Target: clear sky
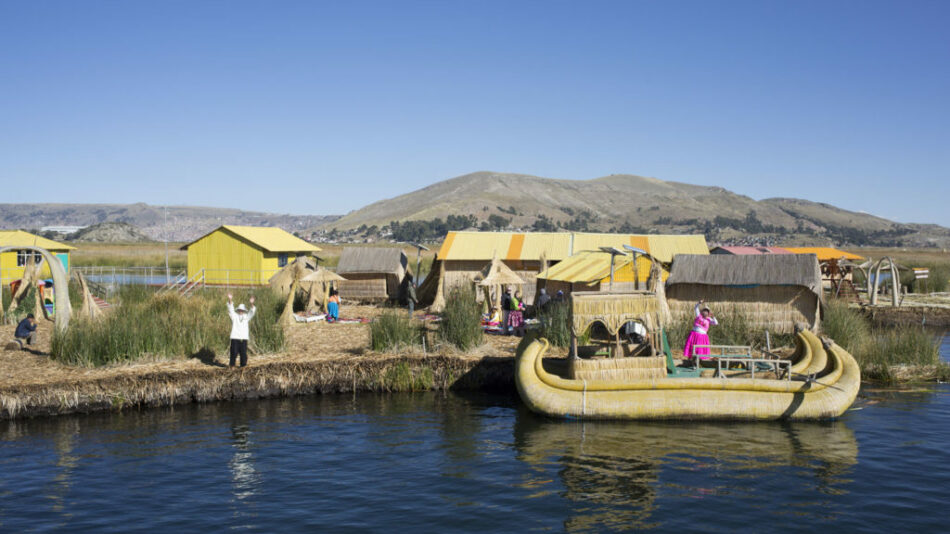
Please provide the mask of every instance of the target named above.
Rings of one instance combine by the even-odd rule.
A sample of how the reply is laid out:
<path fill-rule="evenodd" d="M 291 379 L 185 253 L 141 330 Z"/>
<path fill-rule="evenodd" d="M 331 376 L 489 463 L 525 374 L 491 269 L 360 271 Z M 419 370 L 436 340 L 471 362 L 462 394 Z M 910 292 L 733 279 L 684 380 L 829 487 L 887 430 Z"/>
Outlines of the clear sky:
<path fill-rule="evenodd" d="M 0 4 L 0 202 L 100 202 L 208 205 L 297 214 L 338 214 L 451 177 L 484 169 L 578 180 L 622 172 L 725 188 L 759 199 L 774 196 L 800 197 L 909 222 L 933 222 L 950 226 L 950 1 L 742 1 L 499 2 L 479 1 L 379 2 L 9 1 Z"/>

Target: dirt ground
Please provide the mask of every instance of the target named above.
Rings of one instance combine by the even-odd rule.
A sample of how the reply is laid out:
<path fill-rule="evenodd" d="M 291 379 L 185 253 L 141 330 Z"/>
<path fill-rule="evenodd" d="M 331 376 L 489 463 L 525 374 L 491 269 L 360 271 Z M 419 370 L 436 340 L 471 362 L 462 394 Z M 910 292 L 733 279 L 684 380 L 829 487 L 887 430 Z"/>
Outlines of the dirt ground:
<path fill-rule="evenodd" d="M 50 384 L 144 374 L 155 371 L 173 372 L 199 368 L 218 367 L 224 372 L 228 372 L 228 353 L 201 353 L 172 360 L 145 358 L 135 363 L 96 368 L 77 367 L 59 364 L 48 357 L 53 326 L 51 322 L 41 320 L 38 327 L 36 344 L 27 350 L 7 348 L 13 340 L 14 325 L 2 325 L 0 338 L 0 390 L 27 385 Z M 310 323 L 297 323 L 290 327 L 285 350 L 277 354 L 249 354 L 249 366 L 258 366 L 276 362 L 294 361 L 298 362 L 357 357 L 380 358 L 384 355 L 369 350 L 369 324 L 328 324 L 324 322 Z M 486 335 L 484 345 L 465 354 L 451 348 L 437 347 L 436 352 L 461 358 L 480 358 L 486 356 L 513 356 L 520 338 Z M 370 306 L 344 306 L 341 314 L 345 317 L 374 318 L 384 310 Z M 227 337 L 228 332 L 221 332 L 222 337 Z"/>

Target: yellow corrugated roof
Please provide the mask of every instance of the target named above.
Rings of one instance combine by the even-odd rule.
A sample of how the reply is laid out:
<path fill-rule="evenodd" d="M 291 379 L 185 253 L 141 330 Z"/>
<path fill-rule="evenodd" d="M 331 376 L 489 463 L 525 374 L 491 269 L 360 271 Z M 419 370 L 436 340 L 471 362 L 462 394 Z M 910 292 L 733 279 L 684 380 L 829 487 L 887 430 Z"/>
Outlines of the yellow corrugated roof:
<path fill-rule="evenodd" d="M 261 227 L 230 225 L 224 225 L 181 248 L 186 249 L 192 244 L 215 232 L 223 229 L 235 234 L 268 252 L 317 252 L 321 249 L 277 227 Z"/>
<path fill-rule="evenodd" d="M 819 261 L 826 261 L 835 259 L 862 260 L 866 258 L 854 254 L 831 247 L 783 247 L 797 254 L 807 254 L 811 253 L 816 255 Z"/>
<path fill-rule="evenodd" d="M 645 250 L 663 262 L 670 262 L 675 254 L 709 254 L 704 235 L 650 235 L 567 232 L 550 233 L 540 232 L 515 233 L 511 232 L 449 232 L 438 253 L 439 258 L 445 260 L 489 260 L 493 257 L 505 260 L 538 260 L 544 251 L 547 261 L 560 261 L 582 251 L 599 251 L 600 247 L 614 247 L 624 251 L 623 245 L 629 245 Z"/>
<path fill-rule="evenodd" d="M 553 233 L 533 232 L 525 233 L 503 232 L 448 232 L 438 253 L 439 260 L 489 260 L 495 257 L 502 260 L 539 260 L 543 254 L 548 261 L 560 261 L 570 255 L 571 233 Z"/>
<path fill-rule="evenodd" d="M 613 247 L 625 251 L 622 245 L 629 245 L 646 250 L 649 245 L 645 236 L 640 235 L 622 234 L 598 233 L 579 233 L 574 233 L 573 248 L 572 253 L 576 253 L 584 251 L 596 251 L 603 247 Z"/>
<path fill-rule="evenodd" d="M 597 282 L 609 282 L 611 256 L 608 252 L 582 251 L 560 262 L 536 276 L 541 279 L 560 281 L 564 282 L 589 284 Z M 617 256 L 614 260 L 614 282 L 630 282 L 634 281 L 632 260 L 630 256 Z M 639 281 L 645 282 L 649 276 L 651 262 L 645 258 L 640 258 L 637 263 Z"/>
<path fill-rule="evenodd" d="M 709 255 L 709 248 L 703 235 L 647 235 L 648 245 L 647 251 L 653 256 L 662 262 L 668 263 L 672 261 L 673 257 L 677 254 L 688 254 Z"/>
<path fill-rule="evenodd" d="M 35 246 L 54 251 L 62 251 L 75 250 L 75 247 L 64 244 L 48 239 L 20 230 L 0 230 L 0 246 Z"/>

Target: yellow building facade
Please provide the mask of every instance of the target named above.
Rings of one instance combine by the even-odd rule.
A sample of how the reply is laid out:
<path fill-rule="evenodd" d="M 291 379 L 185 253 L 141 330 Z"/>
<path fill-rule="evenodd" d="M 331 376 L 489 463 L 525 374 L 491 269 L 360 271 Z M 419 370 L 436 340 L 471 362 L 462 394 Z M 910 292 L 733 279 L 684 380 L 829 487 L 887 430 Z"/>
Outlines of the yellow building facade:
<path fill-rule="evenodd" d="M 48 239 L 20 230 L 0 230 L 0 246 L 4 247 L 11 246 L 31 246 L 40 247 L 48 250 L 61 261 L 67 273 L 69 272 L 70 254 L 74 247 Z M 22 277 L 31 252 L 15 250 L 0 253 L 0 283 L 7 284 Z M 40 277 L 51 277 L 49 268 L 44 262 Z M 37 253 L 33 253 L 35 262 L 41 261 L 41 256 Z"/>
<path fill-rule="evenodd" d="M 189 280 L 203 275 L 205 284 L 243 286 L 264 285 L 282 267 L 297 256 L 315 255 L 319 248 L 279 228 L 225 225 L 182 247 L 187 253 L 187 273 Z"/>

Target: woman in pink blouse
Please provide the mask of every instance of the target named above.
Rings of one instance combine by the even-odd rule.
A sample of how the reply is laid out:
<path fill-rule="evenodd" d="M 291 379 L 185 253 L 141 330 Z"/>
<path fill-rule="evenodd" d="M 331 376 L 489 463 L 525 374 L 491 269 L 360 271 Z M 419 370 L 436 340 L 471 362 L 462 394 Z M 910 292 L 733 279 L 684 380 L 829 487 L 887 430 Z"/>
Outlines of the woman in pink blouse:
<path fill-rule="evenodd" d="M 684 352 L 684 358 L 690 359 L 697 355 L 703 360 L 708 359 L 709 349 L 706 347 L 696 347 L 696 345 L 709 345 L 708 331 L 710 326 L 719 324 L 716 318 L 712 315 L 709 307 L 704 305 L 704 301 L 700 300 L 694 308 L 695 318 L 692 329 L 686 341 Z"/>

